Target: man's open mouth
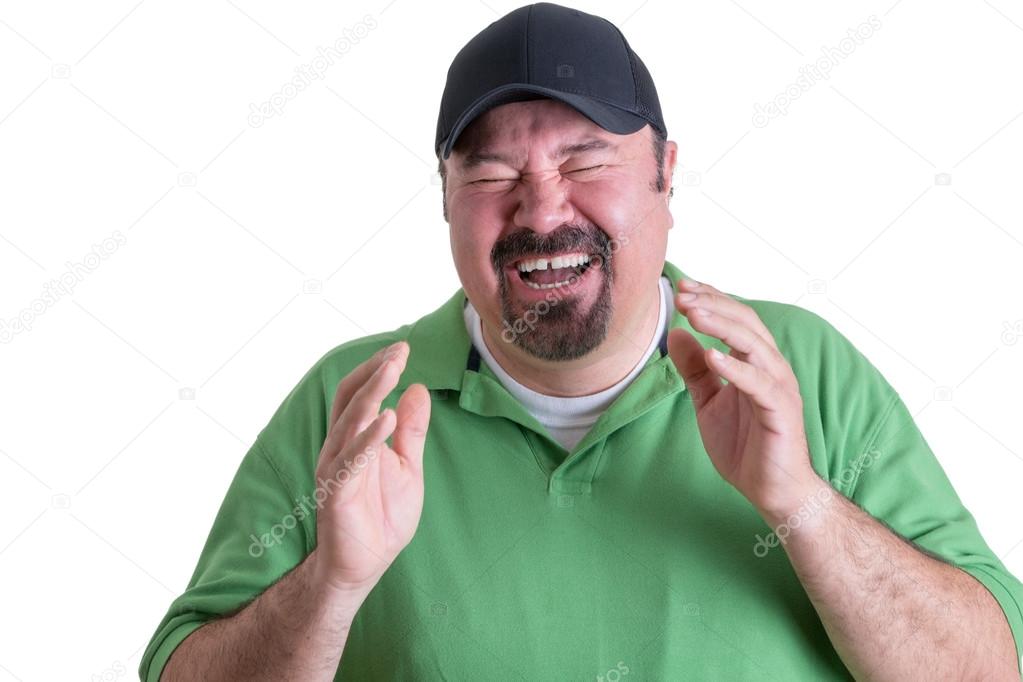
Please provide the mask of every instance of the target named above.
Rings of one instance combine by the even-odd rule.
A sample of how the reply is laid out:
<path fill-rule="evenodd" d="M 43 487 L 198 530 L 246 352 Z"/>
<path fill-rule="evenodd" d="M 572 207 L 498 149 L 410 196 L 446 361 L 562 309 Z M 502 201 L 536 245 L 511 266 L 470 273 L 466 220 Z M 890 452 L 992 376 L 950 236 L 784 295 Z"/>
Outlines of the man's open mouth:
<path fill-rule="evenodd" d="M 519 276 L 526 285 L 534 289 L 553 289 L 574 284 L 592 266 L 601 266 L 601 255 L 578 252 L 573 252 L 552 256 L 528 256 L 518 260 L 512 265 L 518 272 Z"/>

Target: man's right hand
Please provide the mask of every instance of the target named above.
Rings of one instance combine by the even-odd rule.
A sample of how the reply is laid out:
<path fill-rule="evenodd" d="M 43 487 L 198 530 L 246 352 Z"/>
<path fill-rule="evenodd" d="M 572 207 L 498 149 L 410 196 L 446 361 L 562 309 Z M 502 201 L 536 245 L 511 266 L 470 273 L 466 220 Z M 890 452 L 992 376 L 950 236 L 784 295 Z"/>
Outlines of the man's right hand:
<path fill-rule="evenodd" d="M 402 549 L 411 541 L 419 522 L 424 496 L 422 459 L 431 406 L 429 392 L 423 384 L 413 384 L 402 393 L 395 410 L 380 411 L 381 403 L 395 387 L 408 359 L 409 345 L 403 341 L 384 348 L 358 366 L 338 384 L 327 435 L 320 454 L 316 472 L 317 487 L 328 493 L 317 516 L 316 580 L 324 586 L 348 593 L 367 595 Z M 391 447 L 385 441 L 393 434 Z"/>

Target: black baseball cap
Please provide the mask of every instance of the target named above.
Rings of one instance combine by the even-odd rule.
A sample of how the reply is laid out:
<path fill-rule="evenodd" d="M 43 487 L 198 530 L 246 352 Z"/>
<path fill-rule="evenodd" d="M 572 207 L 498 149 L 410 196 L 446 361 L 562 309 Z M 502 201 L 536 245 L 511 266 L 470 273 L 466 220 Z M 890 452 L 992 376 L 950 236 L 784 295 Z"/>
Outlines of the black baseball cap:
<path fill-rule="evenodd" d="M 632 50 L 619 29 L 606 19 L 545 1 L 518 8 L 492 23 L 470 40 L 457 54 L 449 68 L 440 106 L 434 152 L 448 158 L 457 138 L 473 120 L 490 109 L 506 103 L 544 98 L 556 99 L 571 106 L 605 130 L 618 134 L 631 134 L 649 124 L 666 136 L 667 132 L 653 80 L 644 64 Z"/>

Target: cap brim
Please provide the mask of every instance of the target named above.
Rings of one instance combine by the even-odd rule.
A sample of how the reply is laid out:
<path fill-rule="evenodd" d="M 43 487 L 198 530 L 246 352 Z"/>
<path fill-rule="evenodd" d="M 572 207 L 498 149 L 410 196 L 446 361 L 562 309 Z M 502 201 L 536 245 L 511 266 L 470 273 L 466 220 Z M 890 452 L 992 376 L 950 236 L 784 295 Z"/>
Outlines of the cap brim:
<path fill-rule="evenodd" d="M 582 95 L 567 93 L 540 86 L 525 84 L 507 84 L 492 90 L 472 104 L 456 121 L 451 132 L 442 144 L 443 158 L 447 160 L 458 137 L 470 123 L 488 110 L 507 103 L 544 98 L 554 99 L 571 106 L 603 129 L 616 134 L 630 134 L 638 131 L 651 122 L 637 115 L 619 108 Z"/>

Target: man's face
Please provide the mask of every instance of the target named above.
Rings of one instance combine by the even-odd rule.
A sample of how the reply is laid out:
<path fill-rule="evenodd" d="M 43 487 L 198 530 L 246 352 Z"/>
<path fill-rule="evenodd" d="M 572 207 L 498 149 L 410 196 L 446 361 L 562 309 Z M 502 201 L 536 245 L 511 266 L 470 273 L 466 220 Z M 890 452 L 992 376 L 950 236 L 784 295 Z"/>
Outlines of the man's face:
<path fill-rule="evenodd" d="M 656 191 L 657 168 L 649 125 L 630 136 L 609 133 L 567 105 L 548 98 L 502 105 L 491 110 L 469 125 L 447 161 L 446 202 L 454 262 L 465 292 L 491 332 L 535 357 L 547 360 L 569 360 L 584 356 L 602 344 L 609 334 L 634 334 L 652 298 L 663 263 L 672 218 L 667 206 L 667 189 Z M 669 180 L 675 163 L 676 144 L 668 141 L 665 150 L 664 178 Z M 644 347 L 648 339 L 634 339 L 634 343 Z"/>

